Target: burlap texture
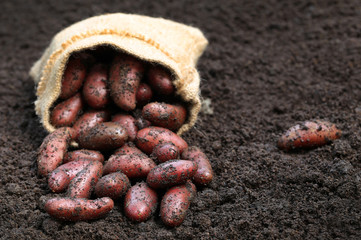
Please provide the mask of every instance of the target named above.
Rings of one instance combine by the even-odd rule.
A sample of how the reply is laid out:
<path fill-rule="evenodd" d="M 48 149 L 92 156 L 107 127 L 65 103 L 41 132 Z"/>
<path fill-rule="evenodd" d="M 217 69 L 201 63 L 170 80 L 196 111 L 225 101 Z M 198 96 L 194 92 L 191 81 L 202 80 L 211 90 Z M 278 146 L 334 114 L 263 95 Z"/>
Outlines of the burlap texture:
<path fill-rule="evenodd" d="M 168 20 L 131 14 L 115 13 L 92 17 L 76 23 L 61 31 L 54 37 L 42 56 L 33 66 L 30 71 L 30 75 L 37 85 L 35 108 L 37 114 L 46 130 L 52 132 L 56 128 L 50 124 L 50 109 L 60 94 L 62 76 L 67 62 L 72 53 L 101 45 L 109 45 L 118 50 L 131 54 L 142 60 L 163 65 L 171 70 L 174 80 L 174 84 L 177 90 L 176 92 L 185 102 L 189 103 L 189 116 L 185 124 L 177 132 L 181 134 L 188 130 L 195 124 L 201 105 L 199 93 L 200 77 L 195 67 L 198 59 L 209 42 L 198 29 Z"/>

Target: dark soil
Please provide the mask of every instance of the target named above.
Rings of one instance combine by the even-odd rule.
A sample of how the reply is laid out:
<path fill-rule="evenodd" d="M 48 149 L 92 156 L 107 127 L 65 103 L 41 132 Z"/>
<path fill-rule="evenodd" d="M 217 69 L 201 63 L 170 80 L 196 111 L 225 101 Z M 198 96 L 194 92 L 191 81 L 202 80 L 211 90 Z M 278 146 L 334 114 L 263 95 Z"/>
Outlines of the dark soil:
<path fill-rule="evenodd" d="M 328 1 L 252 1 L 118 1 L 28 1 L 14 0 L 0 2 L 0 131 L 0 233 L 1 239 L 253 239 L 333 239 L 359 239 L 361 235 L 361 14 L 360 0 Z M 165 228 L 157 214 L 146 223 L 132 223 L 125 217 L 119 203 L 109 215 L 102 219 L 90 222 L 62 223 L 52 219 L 43 210 L 43 201 L 53 195 L 47 187 L 46 181 L 36 176 L 36 161 L 37 149 L 46 135 L 34 111 L 35 87 L 28 75 L 29 69 L 49 43 L 53 35 L 65 27 L 81 19 L 107 12 L 127 12 L 167 18 L 200 28 L 211 43 L 197 65 L 203 80 L 201 86 L 203 98 L 212 100 L 213 115 L 201 113 L 195 127 L 184 136 L 189 143 L 201 147 L 210 158 L 216 177 L 211 186 L 200 189 L 184 223 L 178 228 Z M 286 130 L 297 123 L 311 119 L 323 119 L 335 123 L 343 132 L 343 136 L 331 144 L 311 150 L 286 153 L 276 149 L 277 138 Z"/>

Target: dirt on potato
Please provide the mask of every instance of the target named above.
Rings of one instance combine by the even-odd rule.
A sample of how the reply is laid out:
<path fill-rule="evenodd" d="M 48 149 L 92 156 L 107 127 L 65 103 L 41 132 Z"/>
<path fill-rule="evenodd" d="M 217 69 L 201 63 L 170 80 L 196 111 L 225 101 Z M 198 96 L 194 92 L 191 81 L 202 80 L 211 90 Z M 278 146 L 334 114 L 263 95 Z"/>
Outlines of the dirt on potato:
<path fill-rule="evenodd" d="M 0 235 L 0 239 L 314 239 L 358 239 L 361 235 L 361 36 L 361 5 L 359 0 L 329 1 L 298 1 L 280 0 L 262 1 L 244 0 L 214 1 L 134 1 L 126 0 L 121 2 L 88 0 L 44 1 L 0 1 L 0 85 Z M 38 148 L 47 134 L 34 111 L 35 87 L 28 74 L 31 66 L 41 55 L 55 33 L 77 21 L 92 16 L 111 12 L 135 13 L 170 19 L 200 28 L 211 43 L 197 65 L 201 78 L 202 97 L 208 104 L 193 129 L 182 136 L 190 146 L 197 145 L 207 154 L 214 171 L 214 178 L 210 186 L 199 188 L 182 225 L 175 228 L 166 227 L 161 220 L 158 207 L 154 216 L 144 223 L 131 222 L 124 214 L 122 200 L 116 201 L 113 211 L 100 220 L 66 223 L 55 220 L 43 210 L 47 198 L 63 196 L 51 192 L 45 179 L 37 176 L 36 159 Z M 343 133 L 342 137 L 327 145 L 315 149 L 286 153 L 276 148 L 277 140 L 285 131 L 296 124 L 313 119 L 332 121 Z"/>

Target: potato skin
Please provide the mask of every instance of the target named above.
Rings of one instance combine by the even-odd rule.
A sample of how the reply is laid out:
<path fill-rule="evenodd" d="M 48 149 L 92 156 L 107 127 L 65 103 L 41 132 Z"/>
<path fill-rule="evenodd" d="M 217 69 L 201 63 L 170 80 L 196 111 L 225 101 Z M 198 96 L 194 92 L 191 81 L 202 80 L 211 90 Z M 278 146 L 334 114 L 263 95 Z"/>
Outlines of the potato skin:
<path fill-rule="evenodd" d="M 137 91 L 136 96 L 137 105 L 143 106 L 143 105 L 147 104 L 151 100 L 153 96 L 153 92 L 151 88 L 148 84 L 144 83 L 140 83 L 140 84 Z"/>
<path fill-rule="evenodd" d="M 198 167 L 197 171 L 193 178 L 194 182 L 199 185 L 203 185 L 203 186 L 208 184 L 212 181 L 213 177 L 213 172 L 212 167 L 208 158 L 207 157 L 198 147 L 192 146 L 183 151 L 182 155 L 182 159 L 193 161 L 197 163 Z"/>
<path fill-rule="evenodd" d="M 179 159 L 179 149 L 173 144 L 169 142 L 165 142 L 167 143 L 161 143 L 155 146 L 151 155 L 151 156 L 155 158 L 160 162 L 162 163 L 173 159 Z"/>
<path fill-rule="evenodd" d="M 175 227 L 181 225 L 185 218 L 191 202 L 194 197 L 196 193 L 195 186 L 190 182 L 185 183 L 187 184 L 172 187 L 165 193 L 162 199 L 160 209 L 160 215 L 162 220 L 164 224 L 171 227 Z"/>
<path fill-rule="evenodd" d="M 105 122 L 109 120 L 109 112 L 105 111 L 89 111 L 80 116 L 76 122 L 74 123 L 73 128 L 75 131 L 75 136 L 73 136 L 73 139 L 76 140 L 79 138 L 80 134 L 87 131 L 96 125 L 100 123 Z"/>
<path fill-rule="evenodd" d="M 148 154 L 151 154 L 155 146 L 161 143 L 170 142 L 172 143 L 179 149 L 180 153 L 183 152 L 184 149 L 188 147 L 188 145 L 181 137 L 177 135 L 173 132 L 165 128 L 157 127 L 152 127 L 154 126 L 146 128 L 139 130 L 137 134 L 136 144 L 139 149 Z"/>
<path fill-rule="evenodd" d="M 152 188 L 156 189 L 160 188 L 164 188 L 176 185 L 184 184 L 187 180 L 192 178 L 196 174 L 197 168 L 197 164 L 194 162 L 186 160 L 171 160 L 157 166 L 150 171 L 147 177 L 146 183 Z"/>
<path fill-rule="evenodd" d="M 126 129 L 127 133 L 128 133 L 129 141 L 133 141 L 136 139 L 136 135 L 138 130 L 138 128 L 135 124 L 135 118 L 130 115 L 122 114 L 118 114 L 112 117 L 112 122 L 116 122 Z"/>
<path fill-rule="evenodd" d="M 86 76 L 86 67 L 81 60 L 82 59 L 76 58 L 70 58 L 66 66 L 62 80 L 62 84 L 61 91 L 59 98 L 62 99 L 67 99 L 71 97 L 76 94 L 81 87 Z"/>
<path fill-rule="evenodd" d="M 85 102 L 91 107 L 95 109 L 101 109 L 105 107 L 110 101 L 110 94 L 107 88 L 108 76 L 108 70 L 106 65 L 102 64 L 97 64 L 93 66 L 85 80 L 82 92 Z"/>
<path fill-rule="evenodd" d="M 72 126 L 81 112 L 83 108 L 83 101 L 79 92 L 77 94 L 70 98 L 62 102 L 55 106 L 51 113 L 51 123 L 56 127 Z"/>
<path fill-rule="evenodd" d="M 126 143 L 121 147 L 114 152 L 114 156 L 116 154 L 124 155 L 128 155 L 136 153 L 139 154 L 145 154 L 135 146 L 134 143 L 130 142 L 128 142 Z"/>
<path fill-rule="evenodd" d="M 62 163 L 64 155 L 66 152 L 69 144 L 71 140 L 71 136 L 73 135 L 73 129 L 66 127 L 60 128 L 51 133 L 45 138 L 43 142 L 39 148 L 37 160 L 38 166 L 38 174 L 41 176 L 46 176 L 58 167 Z"/>
<path fill-rule="evenodd" d="M 124 174 L 120 172 L 116 172 L 112 173 L 102 177 L 97 183 L 94 190 L 95 194 L 99 197 L 109 197 L 113 199 L 117 199 L 124 195 L 130 187 L 130 182 L 127 176 Z"/>
<path fill-rule="evenodd" d="M 104 216 L 112 210 L 114 206 L 113 200 L 107 197 L 92 200 L 76 198 L 60 197 L 48 200 L 45 205 L 45 211 L 50 215 L 55 218 L 59 220 L 68 221 L 80 221 L 96 219 L 100 218 Z"/>
<path fill-rule="evenodd" d="M 109 122 L 104 122 L 97 125 L 85 132 L 81 133 L 78 139 L 78 142 L 81 148 L 96 150 L 110 150 L 121 147 L 128 139 L 128 135 L 125 129 L 119 123 Z"/>
<path fill-rule="evenodd" d="M 150 69 L 149 68 L 148 75 L 148 82 L 153 90 L 158 94 L 167 96 L 172 95 L 175 91 L 175 89 L 172 82 L 170 73 L 165 69 L 163 67 L 157 66 Z"/>
<path fill-rule="evenodd" d="M 63 163 L 66 163 L 79 160 L 85 160 L 98 161 L 102 163 L 104 162 L 104 156 L 98 151 L 83 149 L 79 149 L 81 150 L 76 150 L 69 152 L 66 153 L 63 160 Z"/>
<path fill-rule="evenodd" d="M 111 97 L 117 106 L 126 111 L 134 110 L 136 107 L 136 95 L 138 87 L 143 76 L 144 71 L 144 67 L 142 62 L 135 58 L 128 55 L 120 54 L 115 57 L 110 68 L 110 77 L 109 75 L 110 91 Z"/>
<path fill-rule="evenodd" d="M 127 193 L 124 200 L 124 207 L 125 215 L 130 219 L 137 222 L 142 222 L 146 220 L 155 212 L 157 205 L 158 197 L 156 192 L 152 189 L 144 182 L 140 182 L 130 188 Z"/>
<path fill-rule="evenodd" d="M 151 122 L 147 120 L 142 117 L 138 118 L 137 118 L 135 123 L 138 128 L 138 132 L 140 130 L 151 126 Z"/>
<path fill-rule="evenodd" d="M 335 125 L 329 122 L 320 120 L 316 120 L 314 121 L 306 121 L 300 124 L 294 126 L 287 130 L 285 134 L 282 135 L 278 141 L 277 146 L 284 151 L 288 151 L 303 148 L 312 148 L 322 146 L 332 141 L 341 137 L 341 130 L 337 129 Z"/>
<path fill-rule="evenodd" d="M 163 103 L 153 102 L 144 106 L 142 113 L 142 117 L 152 123 L 152 125 L 161 127 L 169 129 L 173 131 L 178 129 L 182 126 L 186 119 L 187 115 L 187 111 L 183 106 L 179 105 L 174 105 Z"/>
<path fill-rule="evenodd" d="M 97 161 L 90 161 L 90 163 L 72 179 L 69 185 L 68 190 L 66 194 L 68 197 L 77 198 L 89 198 L 92 192 L 95 185 L 98 181 L 99 179 L 102 175 L 103 164 Z"/>
<path fill-rule="evenodd" d="M 77 160 L 79 161 L 75 161 L 64 164 L 60 166 L 50 173 L 48 179 L 48 185 L 51 190 L 56 193 L 64 191 L 68 186 L 73 178 L 81 171 L 86 167 L 88 166 L 91 161 L 92 160 Z"/>

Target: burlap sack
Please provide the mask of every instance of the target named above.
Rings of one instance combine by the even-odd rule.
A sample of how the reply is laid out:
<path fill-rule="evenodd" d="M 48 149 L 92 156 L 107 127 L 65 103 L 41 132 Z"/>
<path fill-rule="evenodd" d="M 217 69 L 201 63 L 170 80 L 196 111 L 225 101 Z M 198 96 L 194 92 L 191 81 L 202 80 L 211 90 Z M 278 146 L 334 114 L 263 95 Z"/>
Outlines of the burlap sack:
<path fill-rule="evenodd" d="M 42 56 L 33 66 L 30 71 L 30 75 L 37 85 L 37 99 L 35 103 L 35 110 L 46 130 L 52 132 L 56 128 L 50 124 L 50 109 L 60 94 L 62 76 L 67 62 L 72 53 L 105 44 L 110 45 L 117 49 L 128 53 L 146 61 L 160 64 L 170 69 L 174 78 L 174 84 L 177 90 L 176 92 L 185 102 L 189 103 L 189 117 L 185 124 L 178 130 L 179 135 L 190 129 L 195 123 L 201 106 L 199 94 L 199 88 L 200 80 L 199 75 L 195 68 L 198 59 L 208 44 L 207 40 L 198 29 L 160 18 L 154 18 L 138 15 L 117 13 L 93 17 L 76 23 L 58 33 L 52 40 L 49 47 L 45 51 Z"/>

